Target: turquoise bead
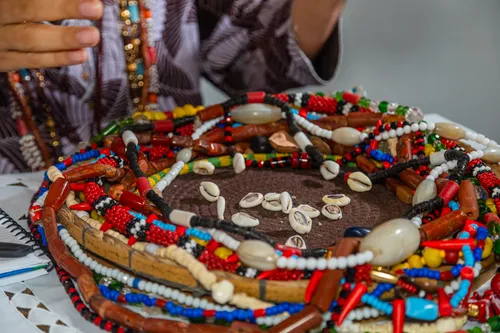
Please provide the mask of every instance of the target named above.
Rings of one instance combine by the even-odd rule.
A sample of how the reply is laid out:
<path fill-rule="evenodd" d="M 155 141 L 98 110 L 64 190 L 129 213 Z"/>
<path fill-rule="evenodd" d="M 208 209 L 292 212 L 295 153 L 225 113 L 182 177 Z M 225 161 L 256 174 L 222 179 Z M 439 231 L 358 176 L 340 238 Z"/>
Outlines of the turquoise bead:
<path fill-rule="evenodd" d="M 406 299 L 406 315 L 410 318 L 427 321 L 433 321 L 437 319 L 439 311 L 438 310 L 438 306 L 436 302 L 416 297 L 410 297 Z"/>
<path fill-rule="evenodd" d="M 129 3 L 128 9 L 130 13 L 130 18 L 133 23 L 137 23 L 140 22 L 139 9 L 136 1 L 133 3 Z"/>
<path fill-rule="evenodd" d="M 138 62 L 137 61 L 136 73 L 139 75 L 144 75 L 144 66 L 142 62 L 142 61 Z"/>

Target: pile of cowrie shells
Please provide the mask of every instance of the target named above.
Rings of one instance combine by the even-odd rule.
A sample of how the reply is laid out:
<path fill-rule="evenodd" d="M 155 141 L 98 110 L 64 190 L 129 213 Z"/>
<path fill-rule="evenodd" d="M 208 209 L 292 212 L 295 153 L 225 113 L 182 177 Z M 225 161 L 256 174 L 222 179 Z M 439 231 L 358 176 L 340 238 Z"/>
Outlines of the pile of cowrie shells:
<path fill-rule="evenodd" d="M 307 248 L 304 239 L 300 236 L 309 233 L 312 229 L 312 219 L 320 216 L 321 214 L 331 220 L 339 220 L 343 217 L 341 208 L 348 205 L 352 200 L 344 194 L 331 194 L 323 196 L 322 201 L 326 204 L 319 210 L 307 204 L 301 204 L 296 207 L 293 206 L 292 196 L 287 192 L 277 193 L 273 192 L 265 194 L 254 192 L 250 192 L 243 197 L 239 202 L 239 206 L 244 209 L 254 208 L 260 205 L 266 210 L 276 212 L 281 212 L 288 215 L 289 224 L 295 232 L 299 234 L 291 237 L 286 241 L 285 245 L 300 248 Z M 221 196 L 219 187 L 213 182 L 204 181 L 200 183 L 200 191 L 203 197 L 210 202 L 217 202 L 217 215 L 219 219 L 224 219 L 226 204 L 225 198 Z M 245 212 L 237 212 L 231 216 L 231 221 L 238 226 L 251 228 L 259 226 L 260 220 Z"/>

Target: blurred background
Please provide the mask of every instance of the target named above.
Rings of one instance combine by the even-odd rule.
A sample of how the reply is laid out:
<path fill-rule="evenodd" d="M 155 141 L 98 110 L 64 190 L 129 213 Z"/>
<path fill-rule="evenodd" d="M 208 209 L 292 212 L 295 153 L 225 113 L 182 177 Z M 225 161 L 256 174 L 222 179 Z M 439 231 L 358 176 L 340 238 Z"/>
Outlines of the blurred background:
<path fill-rule="evenodd" d="M 375 0 L 348 0 L 342 23 L 343 55 L 336 76 L 328 86 L 318 87 L 309 87 L 299 90 L 326 91 L 350 89 L 356 85 L 363 85 L 370 98 L 380 100 L 384 99 L 410 106 L 418 106 L 426 113 L 436 113 L 462 124 L 500 143 L 500 32 L 500 0 Z M 201 86 L 205 104 L 217 103 L 225 99 L 225 95 L 204 80 Z"/>

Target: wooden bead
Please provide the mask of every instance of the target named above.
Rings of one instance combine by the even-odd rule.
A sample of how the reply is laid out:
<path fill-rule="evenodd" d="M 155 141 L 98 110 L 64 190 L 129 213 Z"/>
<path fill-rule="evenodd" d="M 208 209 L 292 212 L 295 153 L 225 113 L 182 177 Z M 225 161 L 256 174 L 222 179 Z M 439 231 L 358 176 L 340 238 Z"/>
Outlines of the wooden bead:
<path fill-rule="evenodd" d="M 325 155 L 329 155 L 332 153 L 331 150 L 330 146 L 324 141 L 320 138 L 315 136 L 313 136 L 309 138 L 314 147 L 318 149 L 321 153 Z"/>
<path fill-rule="evenodd" d="M 288 318 L 279 324 L 273 327 L 268 330 L 269 333 L 279 333 L 283 332 L 292 333 L 299 333 L 306 332 L 321 325 L 323 318 L 322 314 L 318 308 L 312 305 L 306 305 L 303 310 L 299 313 L 295 315 Z"/>
<path fill-rule="evenodd" d="M 431 222 L 424 225 L 420 228 L 421 241 L 435 240 L 442 239 L 448 237 L 457 231 L 461 230 L 465 225 L 467 219 L 467 215 L 463 212 L 461 210 L 457 210 L 439 218 Z"/>
<path fill-rule="evenodd" d="M 311 303 L 320 309 L 321 312 L 327 312 L 332 301 L 336 299 L 341 278 L 343 277 L 344 270 L 338 269 L 333 270 L 327 270 L 323 275 L 314 294 L 312 295 Z M 332 257 L 345 257 L 355 252 L 359 246 L 359 238 L 343 238 L 334 249 Z"/>
<path fill-rule="evenodd" d="M 363 127 L 376 126 L 378 121 L 383 119 L 383 114 L 381 113 L 367 112 L 352 112 L 347 115 L 348 125 L 349 127 L 358 128 Z"/>
<path fill-rule="evenodd" d="M 413 191 L 408 187 L 398 180 L 394 178 L 387 178 L 385 182 L 386 187 L 398 197 L 398 199 L 407 204 L 411 204 L 413 200 Z"/>
<path fill-rule="evenodd" d="M 376 166 L 377 165 L 364 155 L 359 155 L 357 156 L 356 157 L 356 163 L 358 167 L 362 170 L 367 173 L 373 173 L 381 170 Z"/>
<path fill-rule="evenodd" d="M 479 208 L 474 185 L 468 180 L 463 180 L 460 185 L 460 188 L 458 194 L 458 200 L 460 205 L 460 209 L 466 214 L 470 220 L 476 220 L 479 216 Z"/>
<path fill-rule="evenodd" d="M 197 116 L 202 122 L 204 122 L 224 115 L 224 110 L 220 104 L 218 104 L 206 108 L 202 110 L 198 111 Z"/>
<path fill-rule="evenodd" d="M 410 169 L 408 169 L 401 172 L 400 171 L 399 177 L 403 183 L 409 187 L 410 189 L 415 190 L 417 189 L 418 185 L 423 182 L 424 179 L 418 174 L 414 171 Z"/>
<path fill-rule="evenodd" d="M 412 159 L 412 144 L 415 135 L 412 132 L 411 134 L 407 134 L 400 137 L 398 142 L 397 149 L 397 153 L 398 161 L 401 162 L 405 162 L 411 159 Z"/>
<path fill-rule="evenodd" d="M 65 201 L 70 191 L 70 187 L 69 183 L 66 179 L 62 178 L 58 178 L 51 186 L 49 190 L 48 194 L 45 200 L 45 206 L 53 208 L 57 212 L 62 205 Z"/>

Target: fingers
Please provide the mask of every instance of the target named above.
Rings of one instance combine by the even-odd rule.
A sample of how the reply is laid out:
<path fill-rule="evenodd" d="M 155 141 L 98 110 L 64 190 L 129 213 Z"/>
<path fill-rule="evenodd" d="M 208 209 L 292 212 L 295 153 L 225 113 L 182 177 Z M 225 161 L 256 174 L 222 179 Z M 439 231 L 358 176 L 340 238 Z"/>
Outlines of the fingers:
<path fill-rule="evenodd" d="M 103 13 L 103 5 L 101 0 L 0 0 L 0 25 L 5 24 L 21 23 L 25 21 L 30 22 L 53 21 L 68 19 L 86 19 L 95 20 L 100 18 Z"/>
<path fill-rule="evenodd" d="M 8 71 L 17 70 L 20 68 L 41 68 L 60 67 L 80 64 L 88 60 L 88 55 L 86 51 L 82 49 L 78 50 L 55 52 L 41 52 L 43 53 L 9 51 L 5 52 L 0 52 L 0 72 L 4 72 Z"/>
<path fill-rule="evenodd" d="M 33 52 L 45 52 L 54 51 L 71 50 L 95 46 L 99 41 L 99 31 L 93 27 L 76 27 L 58 26 L 38 24 L 18 24 L 14 25 L 9 25 L 0 27 L 0 50 L 22 51 Z"/>

